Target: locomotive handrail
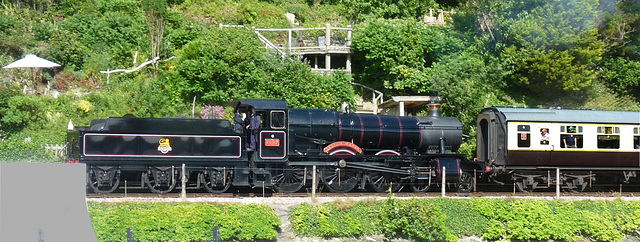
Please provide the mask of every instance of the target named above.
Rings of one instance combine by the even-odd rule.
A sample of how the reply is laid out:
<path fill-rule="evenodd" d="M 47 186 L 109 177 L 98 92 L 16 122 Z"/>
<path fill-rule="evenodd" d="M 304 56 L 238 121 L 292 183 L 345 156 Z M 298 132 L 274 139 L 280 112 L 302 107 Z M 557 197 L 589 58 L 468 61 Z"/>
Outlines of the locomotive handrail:
<path fill-rule="evenodd" d="M 365 170 L 384 172 L 388 173 L 401 174 L 406 174 L 406 175 L 410 174 L 410 172 L 406 170 L 397 169 L 385 167 L 370 165 L 369 163 L 365 164 L 359 163 L 351 163 L 347 162 L 346 167 L 350 168 L 367 169 Z"/>
<path fill-rule="evenodd" d="M 297 139 L 302 139 L 311 140 L 313 143 L 323 145 L 328 144 L 333 142 L 322 139 L 307 137 L 299 135 L 298 136 L 297 134 L 293 136 Z"/>

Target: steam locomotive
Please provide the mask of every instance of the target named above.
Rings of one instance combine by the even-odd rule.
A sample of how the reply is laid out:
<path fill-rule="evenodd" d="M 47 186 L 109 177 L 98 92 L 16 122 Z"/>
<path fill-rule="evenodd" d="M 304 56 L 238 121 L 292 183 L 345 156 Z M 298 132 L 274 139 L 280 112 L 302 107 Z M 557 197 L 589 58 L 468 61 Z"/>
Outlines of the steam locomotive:
<path fill-rule="evenodd" d="M 218 119 L 158 118 L 113 117 L 91 121 L 90 126 L 71 127 L 67 134 L 66 161 L 73 163 L 81 162 L 87 164 L 87 186 L 96 193 L 110 193 L 117 189 L 126 180 L 129 187 L 146 188 L 155 193 L 167 193 L 180 186 L 190 189 L 205 189 L 213 194 L 227 191 L 231 186 L 273 188 L 276 192 L 292 193 L 309 184 L 314 171 L 320 176 L 320 186 L 331 192 L 344 193 L 357 188 L 362 189 L 369 188 L 375 192 L 396 191 L 406 187 L 415 192 L 424 192 L 434 185 L 439 185 L 444 174 L 447 186 L 462 192 L 470 191 L 474 183 L 470 173 L 465 172 L 466 156 L 457 153 L 462 141 L 462 127 L 459 119 L 440 116 L 440 104 L 434 102 L 429 105 L 430 111 L 426 117 L 383 116 L 351 113 L 327 109 L 289 109 L 283 99 L 233 99 L 228 103 L 237 112 L 244 113 L 254 110 L 262 119 L 255 150 L 247 149 L 249 139 L 243 130 L 234 130 L 230 121 Z"/>
<path fill-rule="evenodd" d="M 356 189 L 369 189 L 376 192 L 399 191 L 427 192 L 431 186 L 441 186 L 443 176 L 445 186 L 463 193 L 473 191 L 476 181 L 512 184 L 524 193 L 559 185 L 566 191 L 581 191 L 595 184 L 640 184 L 640 112 L 490 107 L 482 110 L 477 119 L 477 158 L 471 161 L 458 152 L 462 139 L 462 124 L 457 118 L 440 116 L 440 103 L 429 103 L 429 115 L 422 117 L 402 117 L 359 114 L 328 109 L 291 109 L 280 99 L 233 99 L 228 104 L 242 114 L 253 109 L 262 119 L 255 150 L 247 150 L 249 138 L 243 131 L 234 130 L 229 120 L 119 117 L 92 121 L 90 126 L 70 128 L 67 136 L 66 161 L 87 163 L 87 186 L 97 193 L 109 193 L 122 186 L 123 180 L 156 193 L 170 192 L 177 186 L 193 189 L 204 189 L 213 193 L 225 193 L 231 186 L 273 188 L 276 192 L 293 193 L 310 184 L 315 173 L 320 177 L 318 186 L 330 192 L 344 193 Z"/>

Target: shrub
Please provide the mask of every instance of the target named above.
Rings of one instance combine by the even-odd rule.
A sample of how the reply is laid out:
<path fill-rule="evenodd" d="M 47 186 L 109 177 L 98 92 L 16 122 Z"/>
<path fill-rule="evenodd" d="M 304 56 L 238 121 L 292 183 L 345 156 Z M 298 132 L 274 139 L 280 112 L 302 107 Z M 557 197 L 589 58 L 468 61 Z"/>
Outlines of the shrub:
<path fill-rule="evenodd" d="M 327 203 L 314 206 L 306 203 L 292 209 L 290 216 L 293 230 L 298 234 L 316 237 L 348 237 L 384 234 L 388 237 L 407 237 L 418 240 L 435 241 L 454 240 L 450 230 L 445 226 L 446 217 L 437 206 L 425 200 L 418 199 L 402 200 L 390 198 L 386 200 L 370 203 L 356 202 L 351 207 L 343 206 L 345 203 Z"/>
<path fill-rule="evenodd" d="M 265 205 L 261 205 L 190 203 L 136 203 L 132 202 L 120 203 L 100 203 L 88 202 L 90 216 L 99 241 L 126 241 L 127 228 L 131 228 L 134 233 L 135 239 L 142 242 L 147 241 L 206 241 L 212 238 L 213 227 L 219 227 L 221 238 L 225 240 L 233 239 L 250 241 L 275 239 L 277 235 L 276 227 L 280 225 L 280 221 L 271 208 Z"/>

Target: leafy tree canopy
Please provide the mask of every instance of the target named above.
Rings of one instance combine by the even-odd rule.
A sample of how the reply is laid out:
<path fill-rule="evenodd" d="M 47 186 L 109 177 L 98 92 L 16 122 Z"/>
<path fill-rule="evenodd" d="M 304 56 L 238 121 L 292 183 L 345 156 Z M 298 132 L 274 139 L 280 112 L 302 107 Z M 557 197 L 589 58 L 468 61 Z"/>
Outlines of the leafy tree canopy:
<path fill-rule="evenodd" d="M 173 95 L 184 100 L 189 100 L 195 97 L 203 102 L 221 105 L 226 103 L 230 98 L 239 97 L 251 97 L 255 98 L 266 97 L 286 99 L 288 104 L 292 107 L 306 107 L 310 108 L 331 107 L 337 108 L 343 102 L 351 102 L 353 95 L 353 91 L 349 82 L 350 78 L 346 75 L 322 76 L 311 72 L 307 64 L 295 59 L 284 58 L 260 48 L 262 45 L 253 32 L 242 28 L 214 28 L 201 38 L 186 45 L 180 52 L 180 58 L 176 61 L 174 70 L 166 72 L 162 78 L 172 91 Z"/>
<path fill-rule="evenodd" d="M 366 20 L 378 18 L 391 19 L 420 19 L 423 15 L 428 13 L 430 8 L 438 8 L 439 6 L 435 0 L 422 1 L 420 0 L 406 0 L 402 1 L 386 0 L 343 0 L 340 2 L 346 6 L 346 14 L 352 22 L 359 23 Z"/>
<path fill-rule="evenodd" d="M 421 87 L 426 78 L 423 72 L 425 67 L 429 67 L 432 63 L 445 54 L 456 52 L 461 48 L 462 43 L 448 27 L 427 27 L 423 24 L 414 20 L 395 20 L 377 19 L 357 26 L 354 34 L 352 47 L 355 53 L 353 67 L 356 81 L 363 83 L 377 89 L 390 89 L 395 94 L 415 94 L 425 92 Z"/>
<path fill-rule="evenodd" d="M 511 88 L 524 89 L 533 94 L 546 97 L 553 95 L 562 95 L 562 93 L 579 91 L 591 85 L 597 76 L 595 65 L 602 57 L 605 51 L 605 44 L 600 40 L 596 29 L 598 0 L 572 0 L 568 1 L 552 0 L 543 0 L 520 2 L 497 3 L 497 1 L 489 0 L 487 1 L 476 1 L 479 18 L 478 22 L 495 43 L 500 50 L 500 57 L 508 64 L 507 68 L 513 73 L 506 78 Z"/>

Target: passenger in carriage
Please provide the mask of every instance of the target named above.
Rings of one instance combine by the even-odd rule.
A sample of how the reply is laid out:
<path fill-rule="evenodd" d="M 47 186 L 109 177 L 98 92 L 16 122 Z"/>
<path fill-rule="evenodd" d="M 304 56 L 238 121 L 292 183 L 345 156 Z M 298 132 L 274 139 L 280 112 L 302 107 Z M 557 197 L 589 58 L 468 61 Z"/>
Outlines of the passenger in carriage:
<path fill-rule="evenodd" d="M 567 148 L 576 148 L 576 136 L 574 135 L 575 131 L 575 127 L 573 126 L 569 126 L 568 129 L 568 133 L 571 133 L 567 135 L 564 135 L 563 139 L 564 147 Z"/>
<path fill-rule="evenodd" d="M 541 128 L 541 135 L 540 144 L 547 145 L 549 144 L 549 137 L 548 130 L 547 128 L 543 128 L 542 130 Z"/>

